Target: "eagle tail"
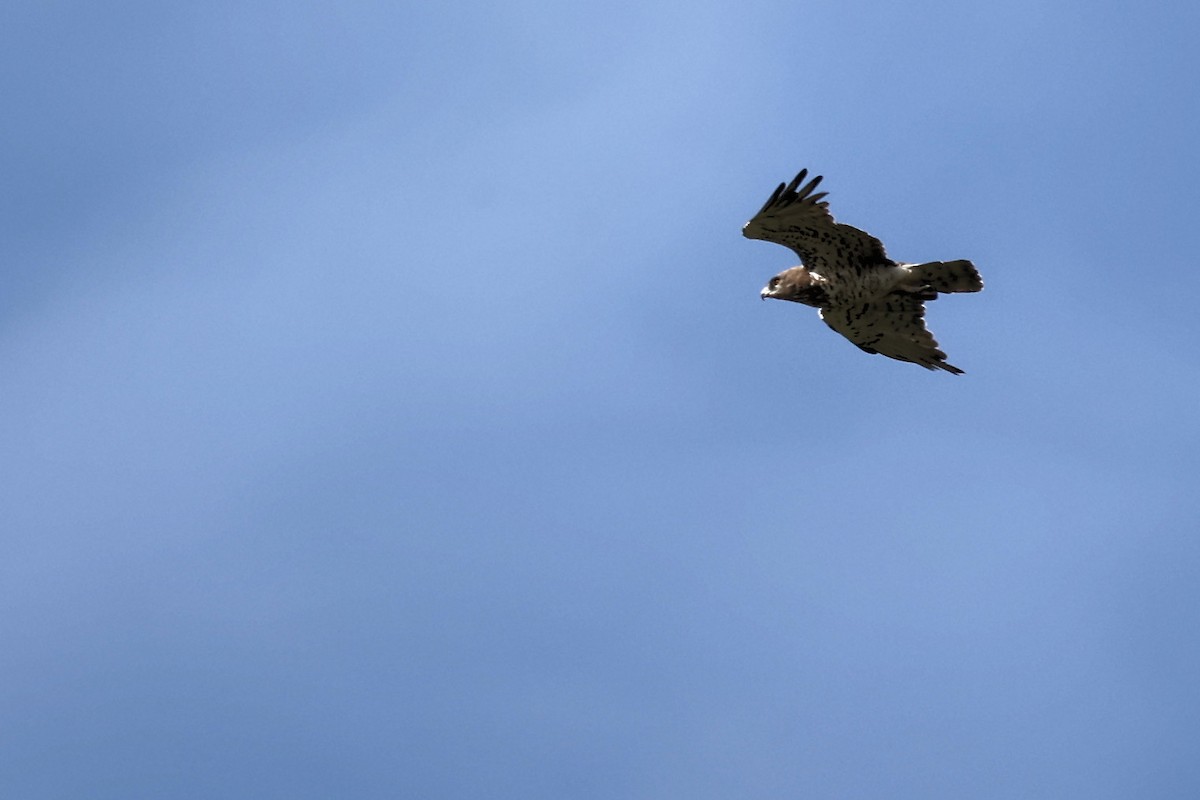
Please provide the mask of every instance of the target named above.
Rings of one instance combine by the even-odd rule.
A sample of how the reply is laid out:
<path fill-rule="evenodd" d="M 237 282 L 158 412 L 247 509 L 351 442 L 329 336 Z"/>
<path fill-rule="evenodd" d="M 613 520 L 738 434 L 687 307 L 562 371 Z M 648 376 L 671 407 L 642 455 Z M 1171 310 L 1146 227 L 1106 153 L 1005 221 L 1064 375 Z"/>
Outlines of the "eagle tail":
<path fill-rule="evenodd" d="M 919 282 L 935 292 L 949 293 L 960 292 L 977 292 L 983 288 L 983 281 L 973 264 L 967 260 L 956 260 L 947 262 L 930 262 L 910 266 L 910 271 Z"/>

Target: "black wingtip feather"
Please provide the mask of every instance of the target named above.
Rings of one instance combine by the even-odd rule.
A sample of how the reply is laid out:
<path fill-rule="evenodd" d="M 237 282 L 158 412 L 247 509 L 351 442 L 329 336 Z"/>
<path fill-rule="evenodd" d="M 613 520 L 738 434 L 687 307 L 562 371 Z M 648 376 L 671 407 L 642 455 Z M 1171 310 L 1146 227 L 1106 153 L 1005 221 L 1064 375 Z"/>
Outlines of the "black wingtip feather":
<path fill-rule="evenodd" d="M 824 176 L 817 175 L 801 189 L 797 193 L 799 198 L 807 197 L 819 184 L 822 180 Z"/>
<path fill-rule="evenodd" d="M 785 184 L 780 183 L 760 210 L 760 213 L 770 207 L 777 202 L 786 189 Z"/>
<path fill-rule="evenodd" d="M 825 207 L 829 204 L 822 200 L 829 194 L 825 192 L 813 193 L 824 177 L 819 175 L 804 183 L 809 174 L 808 169 L 803 169 L 787 184 L 779 184 L 758 213 L 762 213 L 772 208 L 781 210 L 801 202 Z"/>

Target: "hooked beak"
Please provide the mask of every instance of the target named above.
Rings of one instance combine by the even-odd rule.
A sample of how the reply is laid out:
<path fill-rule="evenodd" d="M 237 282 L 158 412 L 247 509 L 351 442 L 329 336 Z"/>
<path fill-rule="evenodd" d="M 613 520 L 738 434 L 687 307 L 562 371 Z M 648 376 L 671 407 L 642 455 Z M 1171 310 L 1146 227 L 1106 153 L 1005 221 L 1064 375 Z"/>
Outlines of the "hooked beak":
<path fill-rule="evenodd" d="M 769 295 L 769 290 L 765 287 L 760 293 L 760 299 L 765 301 Z"/>

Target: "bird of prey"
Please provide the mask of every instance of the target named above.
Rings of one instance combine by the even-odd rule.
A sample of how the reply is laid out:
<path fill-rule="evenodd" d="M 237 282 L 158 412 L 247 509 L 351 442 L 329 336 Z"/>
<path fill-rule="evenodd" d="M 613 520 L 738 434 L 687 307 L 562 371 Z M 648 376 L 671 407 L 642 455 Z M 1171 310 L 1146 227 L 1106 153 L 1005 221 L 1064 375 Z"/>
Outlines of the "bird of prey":
<path fill-rule="evenodd" d="M 800 303 L 818 308 L 821 320 L 864 351 L 957 374 L 964 372 L 946 361 L 946 356 L 924 324 L 924 301 L 937 299 L 939 293 L 976 292 L 983 288 L 982 278 L 969 260 L 915 264 L 898 263 L 888 258 L 880 241 L 862 230 L 833 221 L 823 192 L 813 193 L 823 178 L 819 175 L 805 183 L 808 172 L 803 169 L 790 183 L 779 185 L 759 212 L 743 228 L 744 236 L 784 245 L 796 253 L 803 263 L 775 275 L 761 292 L 762 299 L 772 298 Z"/>

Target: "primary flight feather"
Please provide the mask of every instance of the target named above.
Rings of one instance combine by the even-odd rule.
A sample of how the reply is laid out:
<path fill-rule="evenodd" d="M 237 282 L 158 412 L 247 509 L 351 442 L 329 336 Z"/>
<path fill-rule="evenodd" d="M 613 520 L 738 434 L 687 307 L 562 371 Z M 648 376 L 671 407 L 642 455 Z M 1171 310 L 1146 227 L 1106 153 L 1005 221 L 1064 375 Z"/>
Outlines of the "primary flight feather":
<path fill-rule="evenodd" d="M 867 352 L 961 375 L 962 370 L 950 364 L 924 324 L 924 301 L 936 299 L 939 293 L 976 292 L 983 288 L 982 278 L 969 260 L 915 264 L 897 263 L 888 258 L 879 239 L 851 226 L 835 222 L 828 209 L 825 192 L 815 192 L 823 177 L 819 175 L 805 182 L 809 172 L 803 169 L 789 184 L 780 184 L 757 214 L 742 228 L 745 237 L 778 243 L 795 251 L 802 263 L 771 278 L 760 297 L 786 300 L 816 307 L 827 325 Z"/>

